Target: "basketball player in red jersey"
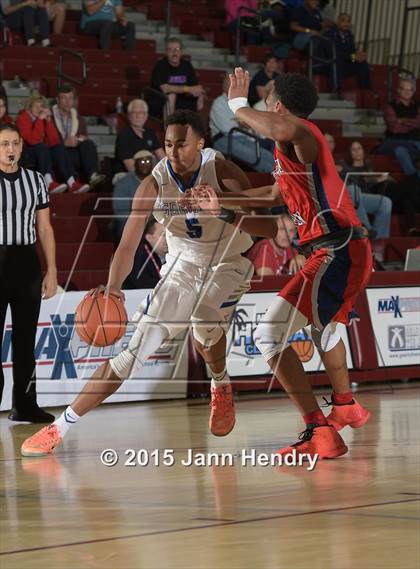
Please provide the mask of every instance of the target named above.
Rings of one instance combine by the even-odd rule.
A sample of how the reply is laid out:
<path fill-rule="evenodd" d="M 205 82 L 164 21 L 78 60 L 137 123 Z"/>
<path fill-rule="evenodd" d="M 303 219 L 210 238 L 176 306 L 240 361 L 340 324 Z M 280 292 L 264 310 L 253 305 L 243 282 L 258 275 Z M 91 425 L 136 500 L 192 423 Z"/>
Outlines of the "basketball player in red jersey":
<path fill-rule="evenodd" d="M 348 449 L 337 431 L 348 425 L 354 428 L 361 427 L 369 419 L 370 413 L 353 398 L 350 390 L 345 348 L 337 328 L 338 324 L 347 324 L 356 298 L 368 282 L 372 269 L 370 244 L 353 207 L 350 197 L 338 174 L 326 140 L 316 125 L 306 119 L 317 106 L 318 97 L 315 86 L 304 75 L 287 73 L 277 77 L 267 100 L 267 112 L 256 111 L 247 106 L 249 75 L 238 67 L 230 77 L 229 104 L 237 119 L 262 135 L 275 141 L 275 176 L 278 190 L 298 230 L 301 247 L 307 258 L 305 265 L 286 285 L 269 308 L 254 334 L 256 344 L 280 382 L 303 416 L 306 428 L 294 445 L 278 450 L 280 454 L 292 451 L 313 455 L 318 454 L 319 458 L 334 458 L 346 453 Z M 317 403 L 299 357 L 287 342 L 289 337 L 310 323 L 312 328 L 312 337 L 320 352 L 333 387 L 332 411 L 326 419 Z M 198 188 L 195 196 L 203 200 L 199 207 L 214 210 L 219 208 L 218 198 L 211 188 Z M 246 230 L 246 224 L 241 224 L 241 229 Z"/>

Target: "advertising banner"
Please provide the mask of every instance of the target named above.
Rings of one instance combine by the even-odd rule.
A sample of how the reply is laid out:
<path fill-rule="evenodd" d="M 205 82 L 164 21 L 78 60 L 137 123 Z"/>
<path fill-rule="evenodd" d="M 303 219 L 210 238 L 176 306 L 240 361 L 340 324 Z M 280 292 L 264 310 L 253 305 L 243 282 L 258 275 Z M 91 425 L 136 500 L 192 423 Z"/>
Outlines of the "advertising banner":
<path fill-rule="evenodd" d="M 420 287 L 387 287 L 385 288 L 370 288 L 366 290 L 375 340 L 379 367 L 397 366 L 420 365 Z"/>
<path fill-rule="evenodd" d="M 38 401 L 40 406 L 66 405 L 72 402 L 87 380 L 101 364 L 117 354 L 126 347 L 136 327 L 129 323 L 124 337 L 113 346 L 102 348 L 91 347 L 81 340 L 75 330 L 74 323 L 74 311 L 86 292 L 68 292 L 42 302 L 36 338 L 35 351 Z M 186 397 L 188 368 L 188 348 L 186 336 L 163 345 L 156 353 L 151 356 L 144 366 L 135 371 L 133 377 L 123 383 L 118 392 L 110 397 L 106 402 L 138 401 L 142 400 Z M 5 390 L 0 410 L 10 409 L 12 401 L 12 332 L 10 310 L 6 317 L 5 331 L 2 344 L 2 361 L 5 378 Z M 130 320 L 150 291 L 146 290 L 126 291 L 126 309 Z"/>

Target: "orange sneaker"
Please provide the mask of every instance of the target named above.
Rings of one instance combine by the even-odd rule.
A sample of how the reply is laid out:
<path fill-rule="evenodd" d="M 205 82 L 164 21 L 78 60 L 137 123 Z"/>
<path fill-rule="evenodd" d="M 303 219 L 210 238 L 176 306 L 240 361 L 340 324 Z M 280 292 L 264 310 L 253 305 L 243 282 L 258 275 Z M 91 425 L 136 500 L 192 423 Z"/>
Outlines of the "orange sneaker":
<path fill-rule="evenodd" d="M 58 429 L 54 423 L 43 428 L 32 436 L 26 439 L 21 446 L 21 454 L 24 456 L 44 456 L 51 453 L 57 445 L 58 446 L 62 441 Z"/>
<path fill-rule="evenodd" d="M 330 458 L 335 458 L 347 453 L 348 449 L 343 440 L 334 427 L 327 425 L 307 425 L 306 430 L 299 435 L 300 440 L 296 443 L 275 452 L 282 455 L 295 452 L 298 456 L 302 454 L 313 456 L 317 454 L 319 459 Z"/>
<path fill-rule="evenodd" d="M 325 397 L 326 404 L 334 406 L 331 412 L 326 418 L 329 425 L 332 425 L 338 432 L 346 426 L 349 426 L 353 428 L 360 428 L 370 419 L 370 412 L 362 406 L 354 399 L 353 399 L 352 403 L 346 404 L 335 404 L 333 400 L 329 403 Z"/>
<path fill-rule="evenodd" d="M 224 384 L 219 387 L 211 388 L 211 411 L 209 421 L 209 427 L 212 433 L 216 436 L 225 436 L 231 432 L 235 424 L 235 410 L 231 384 Z"/>

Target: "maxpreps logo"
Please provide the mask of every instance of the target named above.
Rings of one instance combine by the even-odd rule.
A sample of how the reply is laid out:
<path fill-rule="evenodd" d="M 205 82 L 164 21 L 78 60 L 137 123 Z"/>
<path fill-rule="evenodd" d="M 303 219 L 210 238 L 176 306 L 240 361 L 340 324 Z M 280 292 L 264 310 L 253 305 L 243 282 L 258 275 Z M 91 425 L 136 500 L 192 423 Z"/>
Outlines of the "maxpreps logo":
<path fill-rule="evenodd" d="M 122 350 L 126 348 L 136 328 L 133 324 L 128 324 L 126 334 L 114 345 L 102 348 L 89 346 L 80 339 L 74 328 L 75 317 L 73 313 L 68 313 L 63 320 L 61 315 L 54 314 L 50 315 L 50 322 L 38 322 L 35 349 L 35 357 L 37 366 L 52 366 L 52 371 L 48 373 L 48 377 L 53 380 L 66 379 L 77 379 L 79 375 L 76 371 L 91 367 L 93 371 L 99 364 L 104 362 L 116 355 Z M 2 347 L 2 363 L 5 368 L 12 367 L 12 327 L 8 324 L 5 331 Z M 150 357 L 150 361 L 145 365 L 157 365 L 163 359 L 166 363 L 173 358 L 173 353 L 168 353 L 168 349 L 160 349 L 157 353 Z M 173 352 L 170 347 L 169 352 Z"/>
<path fill-rule="evenodd" d="M 403 318 L 403 314 L 411 312 L 415 313 L 420 311 L 420 297 L 402 297 L 395 295 L 397 296 L 391 296 L 388 298 L 378 300 L 378 305 L 377 312 L 380 314 L 393 314 L 395 318 Z"/>
<path fill-rule="evenodd" d="M 399 317 L 402 318 L 402 315 L 400 307 L 400 296 L 392 296 L 387 299 L 378 299 L 378 313 L 393 313 L 395 318 Z"/>

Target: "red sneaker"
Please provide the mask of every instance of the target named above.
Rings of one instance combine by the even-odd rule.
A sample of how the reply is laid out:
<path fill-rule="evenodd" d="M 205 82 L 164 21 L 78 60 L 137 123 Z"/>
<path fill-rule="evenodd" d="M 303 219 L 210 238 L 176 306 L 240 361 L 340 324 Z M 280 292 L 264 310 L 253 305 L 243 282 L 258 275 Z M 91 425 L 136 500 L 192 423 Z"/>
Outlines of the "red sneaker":
<path fill-rule="evenodd" d="M 361 406 L 354 398 L 350 404 L 335 404 L 333 398 L 331 402 L 329 402 L 324 398 L 327 404 L 334 406 L 331 412 L 326 418 L 329 425 L 332 425 L 338 432 L 346 426 L 349 426 L 353 428 L 360 428 L 370 419 L 370 412 Z"/>
<path fill-rule="evenodd" d="M 84 193 L 89 192 L 90 188 L 89 184 L 85 184 L 78 181 L 75 181 L 72 185 L 68 187 L 70 193 Z"/>
<path fill-rule="evenodd" d="M 21 454 L 24 456 L 44 456 L 53 452 L 54 448 L 59 445 L 62 441 L 60 434 L 56 425 L 52 424 L 43 428 L 24 441 L 21 447 Z"/>
<path fill-rule="evenodd" d="M 331 459 L 346 454 L 348 449 L 341 437 L 333 427 L 329 425 L 308 425 L 305 430 L 299 436 L 300 440 L 296 443 L 277 451 L 276 454 L 284 455 L 295 452 L 298 456 L 302 454 L 313 456 L 317 454 L 319 459 L 329 458 Z"/>
<path fill-rule="evenodd" d="M 235 410 L 231 384 L 224 384 L 219 387 L 211 388 L 211 412 L 209 420 L 209 427 L 212 433 L 216 436 L 225 436 L 231 432 L 235 424 Z"/>
<path fill-rule="evenodd" d="M 61 184 L 53 180 L 49 185 L 48 187 L 48 191 L 50 194 L 61 193 L 65 192 L 67 190 L 67 186 L 65 183 Z"/>

